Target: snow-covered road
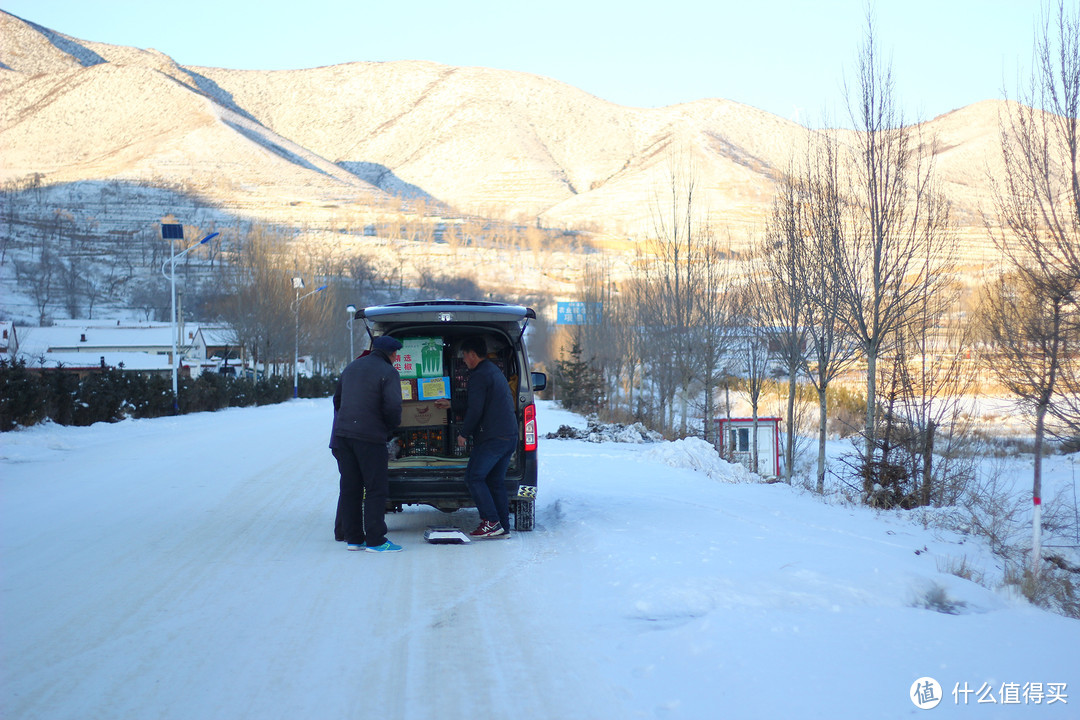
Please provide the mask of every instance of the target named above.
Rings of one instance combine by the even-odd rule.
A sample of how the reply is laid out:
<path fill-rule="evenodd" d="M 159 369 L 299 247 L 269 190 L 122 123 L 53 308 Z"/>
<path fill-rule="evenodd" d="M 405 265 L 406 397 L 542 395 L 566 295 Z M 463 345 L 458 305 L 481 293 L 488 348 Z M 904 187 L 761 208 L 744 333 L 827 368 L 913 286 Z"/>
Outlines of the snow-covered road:
<path fill-rule="evenodd" d="M 329 400 L 299 400 L 276 406 L 82 428 L 41 427 L 0 435 L 0 649 L 4 686 L 0 717 L 25 719 L 392 718 L 443 720 L 474 718 L 895 718 L 919 712 L 908 695 L 915 679 L 932 675 L 944 689 L 935 717 L 1077 718 L 1080 698 L 1080 625 L 939 571 L 947 558 L 985 559 L 982 549 L 867 510 L 831 507 L 784 486 L 747 483 L 717 460 L 710 475 L 689 469 L 699 448 L 683 443 L 629 445 L 542 441 L 537 529 L 506 540 L 439 547 L 421 542 L 428 524 L 475 524 L 472 510 L 448 516 L 424 507 L 389 516 L 390 537 L 407 551 L 387 556 L 348 552 L 331 538 L 337 474 L 326 444 L 331 412 Z M 1067 702 L 1002 704 L 1010 684 L 1066 684 Z M 990 685 L 998 704 L 959 703 L 953 689 Z M 539 414 L 542 432 L 582 420 L 544 403 Z"/>

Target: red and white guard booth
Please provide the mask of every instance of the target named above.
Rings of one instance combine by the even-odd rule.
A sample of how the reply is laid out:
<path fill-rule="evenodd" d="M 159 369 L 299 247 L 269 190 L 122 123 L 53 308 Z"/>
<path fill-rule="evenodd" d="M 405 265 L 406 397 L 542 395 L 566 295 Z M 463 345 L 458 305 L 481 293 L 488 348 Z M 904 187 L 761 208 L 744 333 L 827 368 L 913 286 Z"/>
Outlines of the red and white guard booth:
<path fill-rule="evenodd" d="M 752 468 L 751 460 L 753 445 L 751 441 L 754 425 L 754 418 L 719 418 L 715 420 L 717 427 L 715 442 L 716 449 L 725 460 L 741 464 L 748 469 Z M 779 432 L 781 419 L 777 417 L 758 417 L 757 425 L 758 474 L 765 478 L 776 479 L 780 476 Z"/>

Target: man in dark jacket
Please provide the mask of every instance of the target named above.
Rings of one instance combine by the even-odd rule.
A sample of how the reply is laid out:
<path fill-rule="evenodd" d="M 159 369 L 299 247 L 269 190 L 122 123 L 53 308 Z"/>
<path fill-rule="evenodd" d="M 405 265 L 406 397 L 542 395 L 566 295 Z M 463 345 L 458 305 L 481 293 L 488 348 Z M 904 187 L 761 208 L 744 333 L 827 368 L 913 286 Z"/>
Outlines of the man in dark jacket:
<path fill-rule="evenodd" d="M 392 363 L 402 344 L 390 336 L 381 336 L 374 339 L 371 352 L 352 361 L 342 373 L 334 394 L 334 419 L 331 446 L 337 459 L 340 475 L 339 517 L 343 534 L 349 550 L 366 550 L 370 552 L 394 552 L 403 549 L 386 538 L 385 508 L 388 491 L 388 453 L 386 444 L 401 421 L 402 409 L 400 377 Z"/>
<path fill-rule="evenodd" d="M 507 379 L 495 364 L 487 360 L 486 344 L 483 337 L 471 337 L 463 341 L 461 347 L 463 359 L 469 369 L 466 413 L 457 441 L 459 446 L 465 446 L 469 437 L 473 437 L 473 447 L 466 470 L 465 481 L 480 514 L 481 524 L 470 536 L 483 539 L 509 537 L 509 501 L 505 483 L 505 475 L 518 441 L 518 426 L 514 402 Z"/>

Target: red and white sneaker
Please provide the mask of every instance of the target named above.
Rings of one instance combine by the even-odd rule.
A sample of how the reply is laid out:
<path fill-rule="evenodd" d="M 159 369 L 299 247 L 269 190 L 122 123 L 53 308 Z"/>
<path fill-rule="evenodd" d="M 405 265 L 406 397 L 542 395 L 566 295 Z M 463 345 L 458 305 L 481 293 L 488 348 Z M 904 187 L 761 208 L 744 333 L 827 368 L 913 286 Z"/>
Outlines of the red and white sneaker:
<path fill-rule="evenodd" d="M 478 539 L 489 539 L 509 537 L 509 532 L 502 527 L 500 523 L 487 521 L 486 520 L 481 522 L 475 530 L 470 533 L 470 537 Z"/>

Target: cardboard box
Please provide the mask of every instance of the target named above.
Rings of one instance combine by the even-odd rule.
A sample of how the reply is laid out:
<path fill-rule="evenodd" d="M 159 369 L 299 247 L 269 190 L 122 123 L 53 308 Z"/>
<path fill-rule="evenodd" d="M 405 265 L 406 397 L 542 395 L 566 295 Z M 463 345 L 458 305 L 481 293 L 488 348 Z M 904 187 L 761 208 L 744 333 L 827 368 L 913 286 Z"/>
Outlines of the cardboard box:
<path fill-rule="evenodd" d="M 448 376 L 434 378 L 423 378 L 416 381 L 418 388 L 418 400 L 450 399 L 450 382 Z"/>
<path fill-rule="evenodd" d="M 401 427 L 416 427 L 421 426 L 444 425 L 448 423 L 448 411 L 435 408 L 435 401 L 420 401 L 418 402 L 403 402 Z"/>
<path fill-rule="evenodd" d="M 401 389 L 402 399 L 404 402 L 415 401 L 419 399 L 417 392 L 417 381 L 413 379 L 401 379 Z"/>

